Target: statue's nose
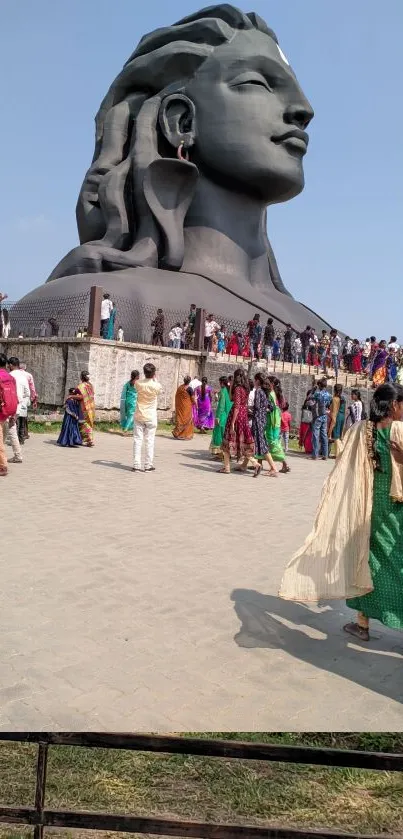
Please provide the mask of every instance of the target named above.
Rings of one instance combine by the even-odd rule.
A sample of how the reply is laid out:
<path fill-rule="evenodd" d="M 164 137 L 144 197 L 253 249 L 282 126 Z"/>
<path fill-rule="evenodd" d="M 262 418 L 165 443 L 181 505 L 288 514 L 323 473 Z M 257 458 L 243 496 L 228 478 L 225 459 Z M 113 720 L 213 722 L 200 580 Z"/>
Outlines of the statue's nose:
<path fill-rule="evenodd" d="M 299 101 L 287 106 L 284 116 L 285 122 L 296 126 L 304 130 L 305 130 L 314 116 L 314 112 L 308 100 L 303 97 Z"/>

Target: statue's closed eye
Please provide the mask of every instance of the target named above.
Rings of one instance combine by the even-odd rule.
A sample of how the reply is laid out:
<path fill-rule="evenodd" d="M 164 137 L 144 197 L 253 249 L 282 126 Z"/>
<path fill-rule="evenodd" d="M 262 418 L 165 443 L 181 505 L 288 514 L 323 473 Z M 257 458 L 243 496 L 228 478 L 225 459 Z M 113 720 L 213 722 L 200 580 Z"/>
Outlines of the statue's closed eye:
<path fill-rule="evenodd" d="M 271 93 L 273 89 L 267 79 L 259 74 L 253 75 L 248 75 L 244 74 L 235 79 L 230 83 L 230 87 L 234 87 L 238 88 L 253 85 L 263 87 Z"/>
<path fill-rule="evenodd" d="M 238 86 L 251 85 L 255 85 L 263 87 L 269 90 L 271 89 L 268 83 L 258 80 L 254 79 L 240 83 Z"/>

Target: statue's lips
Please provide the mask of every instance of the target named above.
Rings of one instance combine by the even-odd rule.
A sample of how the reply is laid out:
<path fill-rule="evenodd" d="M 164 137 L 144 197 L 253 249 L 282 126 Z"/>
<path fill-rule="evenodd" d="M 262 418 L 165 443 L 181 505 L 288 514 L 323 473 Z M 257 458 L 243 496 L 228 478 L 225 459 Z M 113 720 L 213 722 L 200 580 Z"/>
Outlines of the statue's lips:
<path fill-rule="evenodd" d="M 309 141 L 309 137 L 307 133 L 299 129 L 293 129 L 280 136 L 276 136 L 272 138 L 275 143 L 280 145 L 284 145 L 291 149 L 298 151 L 304 154 L 306 153 Z"/>

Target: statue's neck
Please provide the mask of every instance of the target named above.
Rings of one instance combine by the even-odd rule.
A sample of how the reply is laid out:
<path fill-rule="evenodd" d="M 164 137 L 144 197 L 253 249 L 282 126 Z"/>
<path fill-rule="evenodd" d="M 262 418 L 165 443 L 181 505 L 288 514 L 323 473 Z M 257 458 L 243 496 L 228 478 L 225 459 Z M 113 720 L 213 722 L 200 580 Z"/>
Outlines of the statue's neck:
<path fill-rule="evenodd" d="M 252 197 L 229 191 L 201 176 L 198 181 L 195 195 L 185 219 L 184 229 L 185 241 L 185 256 L 181 271 L 187 272 L 200 273 L 220 281 L 230 280 L 232 276 L 247 279 L 253 286 L 266 288 L 270 281 L 267 253 L 266 222 L 266 206 Z"/>

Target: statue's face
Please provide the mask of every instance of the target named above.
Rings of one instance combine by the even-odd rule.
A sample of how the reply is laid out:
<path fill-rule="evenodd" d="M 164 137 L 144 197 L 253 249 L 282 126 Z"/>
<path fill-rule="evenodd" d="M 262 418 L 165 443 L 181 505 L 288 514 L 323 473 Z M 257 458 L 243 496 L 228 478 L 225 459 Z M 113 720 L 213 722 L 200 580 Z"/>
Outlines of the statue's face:
<path fill-rule="evenodd" d="M 193 100 L 196 110 L 196 133 L 192 159 L 205 175 L 231 189 L 255 195 L 269 204 L 286 200 L 298 194 L 304 187 L 303 160 L 308 140 L 304 130 L 313 116 L 313 111 L 285 58 L 272 38 L 256 30 L 238 32 L 232 42 L 219 46 L 186 87 L 186 94 Z M 290 132 L 297 136 L 284 138 Z"/>

